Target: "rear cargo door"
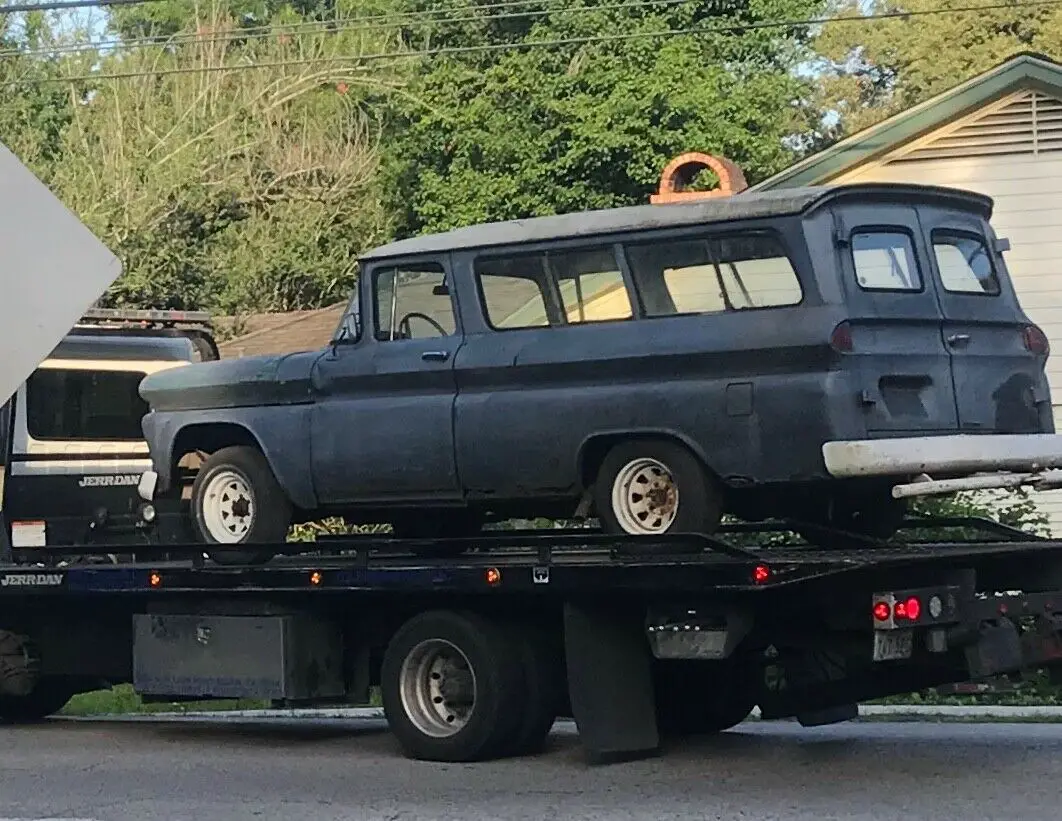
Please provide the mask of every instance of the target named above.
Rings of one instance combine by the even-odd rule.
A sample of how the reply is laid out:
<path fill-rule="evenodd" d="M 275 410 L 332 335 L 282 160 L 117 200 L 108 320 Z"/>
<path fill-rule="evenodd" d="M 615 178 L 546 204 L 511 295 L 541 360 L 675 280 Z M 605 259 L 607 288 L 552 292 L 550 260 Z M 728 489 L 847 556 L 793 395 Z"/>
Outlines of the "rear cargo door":
<path fill-rule="evenodd" d="M 882 436 L 913 434 L 932 431 L 956 431 L 958 424 L 950 358 L 941 333 L 943 316 L 927 257 L 928 253 L 916 210 L 899 204 L 851 205 L 836 211 L 840 258 L 851 332 L 852 353 L 844 358 L 859 370 L 860 398 L 868 434 Z"/>
<path fill-rule="evenodd" d="M 943 208 L 923 208 L 921 218 L 932 259 L 931 263 L 943 314 L 942 338 L 951 360 L 959 427 L 965 432 L 1027 433 L 1040 431 L 1039 404 L 1049 402 L 1042 357 L 1028 349 L 1024 330 L 1029 323 L 1018 302 L 998 252 L 994 248 L 995 236 L 980 216 Z"/>

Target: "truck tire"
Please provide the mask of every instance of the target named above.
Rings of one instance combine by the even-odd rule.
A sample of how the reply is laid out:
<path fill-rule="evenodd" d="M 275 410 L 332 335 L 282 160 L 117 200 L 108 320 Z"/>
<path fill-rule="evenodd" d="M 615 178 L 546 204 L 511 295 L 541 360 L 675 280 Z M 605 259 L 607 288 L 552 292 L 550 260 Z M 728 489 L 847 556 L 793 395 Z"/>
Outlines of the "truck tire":
<path fill-rule="evenodd" d="M 205 543 L 228 546 L 285 542 L 291 521 L 292 505 L 277 481 L 264 455 L 256 447 L 232 446 L 217 451 L 207 458 L 200 469 L 193 484 L 191 501 L 192 517 L 199 540 Z M 254 564 L 266 562 L 275 554 L 267 550 L 229 550 L 212 552 L 207 550 L 208 555 L 219 564 Z"/>
<path fill-rule="evenodd" d="M 381 691 L 384 711 L 391 729 L 405 754 L 412 759 L 445 762 L 469 762 L 503 756 L 519 730 L 525 706 L 525 686 L 520 653 L 508 630 L 475 614 L 433 610 L 411 618 L 393 636 L 385 652 L 381 670 Z"/>
<path fill-rule="evenodd" d="M 562 708 L 565 691 L 564 669 L 561 660 L 563 656 L 563 646 L 557 646 L 551 641 L 547 630 L 531 625 L 521 625 L 513 628 L 515 641 L 519 644 L 525 685 L 526 698 L 519 727 L 504 751 L 504 755 L 521 756 L 534 755 L 541 751 Z"/>
<path fill-rule="evenodd" d="M 654 666 L 654 682 L 658 726 L 662 736 L 674 738 L 717 734 L 738 725 L 748 717 L 759 700 L 761 684 L 758 667 L 746 659 L 734 658 L 721 661 L 700 661 L 678 660 L 657 661 Z"/>
<path fill-rule="evenodd" d="M 594 489 L 594 505 L 603 529 L 610 533 L 652 536 L 678 532 L 712 534 L 719 528 L 723 513 L 722 495 L 701 461 L 680 444 L 664 440 L 645 439 L 628 441 L 616 445 L 605 457 L 598 471 Z"/>
<path fill-rule="evenodd" d="M 44 678 L 39 681 L 31 692 L 23 696 L 0 695 L 0 721 L 11 723 L 28 723 L 38 721 L 60 711 L 74 695 L 74 689 L 60 679 Z"/>

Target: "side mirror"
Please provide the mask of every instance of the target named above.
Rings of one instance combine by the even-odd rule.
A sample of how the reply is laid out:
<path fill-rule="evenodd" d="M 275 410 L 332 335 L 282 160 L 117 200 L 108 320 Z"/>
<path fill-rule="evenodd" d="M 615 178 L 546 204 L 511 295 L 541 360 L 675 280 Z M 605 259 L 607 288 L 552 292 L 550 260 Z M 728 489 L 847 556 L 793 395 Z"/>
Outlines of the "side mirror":
<path fill-rule="evenodd" d="M 994 243 L 994 248 L 996 252 L 1001 254 L 1011 250 L 1011 244 L 1009 238 L 997 238 Z"/>
<path fill-rule="evenodd" d="M 449 296 L 450 292 L 447 284 L 442 283 L 433 287 L 432 292 L 434 296 Z"/>

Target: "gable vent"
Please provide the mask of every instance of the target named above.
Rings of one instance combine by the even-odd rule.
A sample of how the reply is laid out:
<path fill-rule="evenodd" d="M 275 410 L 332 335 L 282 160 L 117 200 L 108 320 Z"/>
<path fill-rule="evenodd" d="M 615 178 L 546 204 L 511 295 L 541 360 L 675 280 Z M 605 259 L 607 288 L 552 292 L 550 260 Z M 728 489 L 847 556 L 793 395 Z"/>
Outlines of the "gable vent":
<path fill-rule="evenodd" d="M 895 162 L 906 162 L 979 156 L 1028 155 L 1062 151 L 1062 100 L 1029 91 L 1013 98 L 1007 103 L 899 157 Z"/>

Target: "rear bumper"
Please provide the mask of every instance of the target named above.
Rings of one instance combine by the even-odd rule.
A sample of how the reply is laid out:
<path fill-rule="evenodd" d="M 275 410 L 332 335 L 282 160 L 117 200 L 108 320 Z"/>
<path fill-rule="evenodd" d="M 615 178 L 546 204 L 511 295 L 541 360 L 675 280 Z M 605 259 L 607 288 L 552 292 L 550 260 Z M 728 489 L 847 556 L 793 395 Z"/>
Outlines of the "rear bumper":
<path fill-rule="evenodd" d="M 881 477 L 891 476 L 900 477 L 924 474 L 943 476 L 961 476 L 975 473 L 1004 471 L 1035 472 L 1062 467 L 1062 434 L 1019 434 L 1015 435 L 952 435 L 828 442 L 821 447 L 826 469 L 834 478 Z"/>

